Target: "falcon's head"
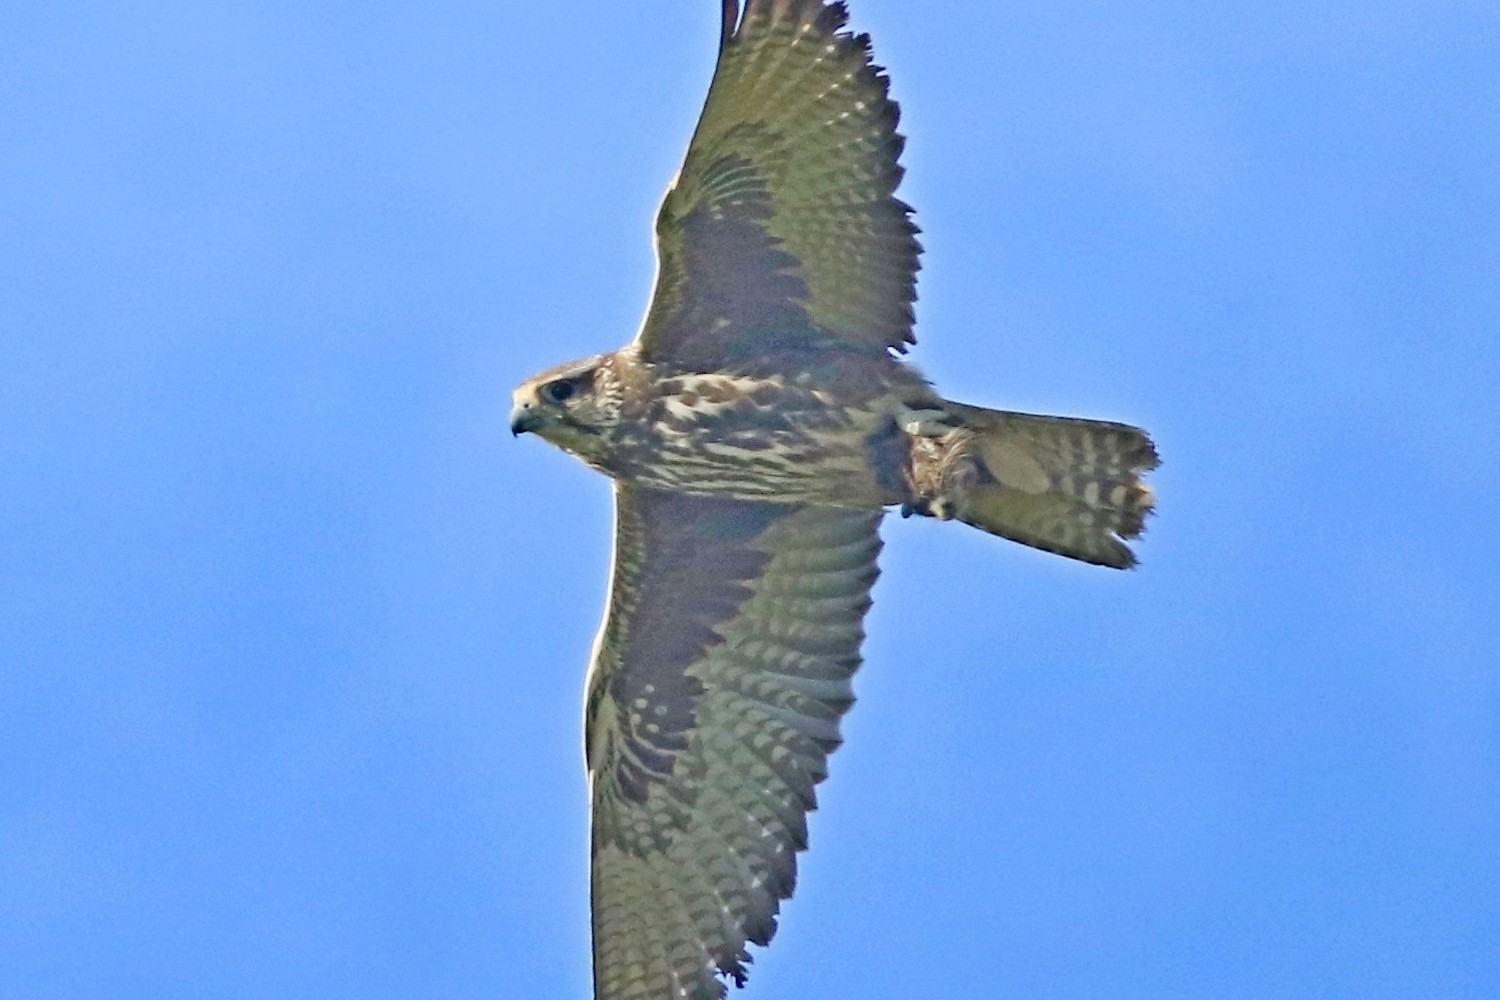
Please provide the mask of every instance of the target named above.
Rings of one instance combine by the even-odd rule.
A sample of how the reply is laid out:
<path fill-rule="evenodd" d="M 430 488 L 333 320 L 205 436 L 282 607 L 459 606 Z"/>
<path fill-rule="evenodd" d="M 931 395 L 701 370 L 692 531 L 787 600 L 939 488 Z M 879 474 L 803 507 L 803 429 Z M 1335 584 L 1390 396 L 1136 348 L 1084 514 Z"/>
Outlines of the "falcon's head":
<path fill-rule="evenodd" d="M 608 356 L 598 355 L 551 368 L 525 381 L 514 392 L 510 423 L 514 435 L 530 432 L 591 464 L 599 464 L 608 448 L 619 417 L 620 393 Z"/>

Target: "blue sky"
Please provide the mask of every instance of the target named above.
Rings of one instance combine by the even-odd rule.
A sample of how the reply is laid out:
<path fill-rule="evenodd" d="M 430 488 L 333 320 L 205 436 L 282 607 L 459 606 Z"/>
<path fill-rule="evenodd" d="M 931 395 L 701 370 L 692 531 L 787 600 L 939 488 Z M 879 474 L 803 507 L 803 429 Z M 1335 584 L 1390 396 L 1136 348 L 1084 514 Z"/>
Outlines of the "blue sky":
<path fill-rule="evenodd" d="M 586 804 L 580 752 L 582 676 L 604 593 L 610 529 L 606 481 L 504 424 L 511 386 L 537 369 L 629 340 L 650 289 L 650 217 L 685 145 L 712 66 L 718 6 L 710 0 L 564 3 L 200 3 L 25 4 L 0 27 L 0 495 L 0 995 L 30 998 L 413 998 L 587 996 Z M 1483 998 L 1500 994 L 1500 582 L 1493 519 L 1500 474 L 1500 12 L 1489 2 L 1031 2 L 948 4 L 854 0 L 905 109 L 907 186 L 927 235 L 916 360 L 951 397 L 1005 407 L 1130 420 L 1155 432 L 1160 505 L 1133 575 L 1071 564 L 951 525 L 891 520 L 856 706 L 815 817 L 799 890 L 744 997 Z"/>

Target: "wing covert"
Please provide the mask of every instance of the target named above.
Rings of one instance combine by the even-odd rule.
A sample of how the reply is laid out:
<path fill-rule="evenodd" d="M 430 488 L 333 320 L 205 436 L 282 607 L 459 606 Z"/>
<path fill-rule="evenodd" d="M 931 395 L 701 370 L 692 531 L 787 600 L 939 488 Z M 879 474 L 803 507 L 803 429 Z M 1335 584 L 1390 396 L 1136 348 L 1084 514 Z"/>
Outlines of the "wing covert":
<path fill-rule="evenodd" d="M 743 368 L 764 357 L 832 346 L 872 351 L 899 350 L 914 342 L 912 305 L 920 250 L 909 206 L 893 196 L 903 174 L 898 160 L 904 141 L 896 132 L 899 110 L 887 95 L 887 78 L 870 61 L 869 36 L 844 33 L 845 5 L 807 0 L 749 0 L 743 18 L 735 24 L 736 3 L 726 0 L 723 36 L 714 78 L 681 172 L 663 201 L 656 223 L 658 270 L 655 296 L 638 339 L 644 358 L 695 370 Z"/>
<path fill-rule="evenodd" d="M 806 847 L 806 812 L 816 807 L 814 786 L 826 776 L 826 756 L 840 743 L 839 720 L 853 700 L 850 680 L 857 667 L 870 588 L 877 574 L 879 512 L 799 507 L 661 493 L 617 483 L 617 537 L 611 598 L 589 678 L 587 748 L 593 800 L 592 884 L 596 1000 L 724 997 L 721 975 L 744 981 L 747 943 L 767 944 L 774 933 L 780 901 L 792 895 L 797 852 Z"/>

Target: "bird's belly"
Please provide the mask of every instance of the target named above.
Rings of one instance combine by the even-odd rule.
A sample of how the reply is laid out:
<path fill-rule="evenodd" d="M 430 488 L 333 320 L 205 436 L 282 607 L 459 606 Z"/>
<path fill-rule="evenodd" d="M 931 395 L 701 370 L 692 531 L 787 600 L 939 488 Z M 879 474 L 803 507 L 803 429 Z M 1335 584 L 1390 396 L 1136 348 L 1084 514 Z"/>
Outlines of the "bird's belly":
<path fill-rule="evenodd" d="M 892 418 L 871 410 L 831 410 L 790 420 L 779 414 L 757 420 L 738 413 L 723 419 L 699 419 L 686 426 L 659 423 L 632 461 L 618 471 L 619 477 L 652 488 L 699 495 L 870 509 L 901 502 L 900 480 L 884 468 L 883 442 L 896 431 Z"/>

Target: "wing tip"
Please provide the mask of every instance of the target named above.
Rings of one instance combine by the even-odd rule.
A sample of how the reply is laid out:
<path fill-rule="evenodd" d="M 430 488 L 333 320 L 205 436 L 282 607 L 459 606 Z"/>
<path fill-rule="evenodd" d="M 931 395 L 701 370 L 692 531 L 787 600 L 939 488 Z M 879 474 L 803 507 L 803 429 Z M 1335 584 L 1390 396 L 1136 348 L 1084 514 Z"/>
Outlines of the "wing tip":
<path fill-rule="evenodd" d="M 721 52 L 725 49 L 736 31 L 740 19 L 739 0 L 722 0 L 721 13 L 721 32 L 719 46 Z"/>
<path fill-rule="evenodd" d="M 847 4 L 844 0 L 828 3 L 823 0 L 747 0 L 743 18 L 738 17 L 737 0 L 723 0 L 723 25 L 725 41 L 742 31 L 753 22 L 761 26 L 787 22 L 809 27 L 830 36 L 846 27 L 850 18 Z M 868 46 L 867 36 L 859 36 L 858 41 L 862 40 Z"/>

